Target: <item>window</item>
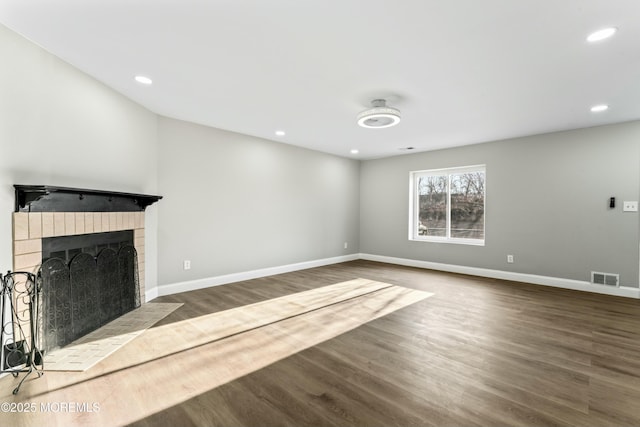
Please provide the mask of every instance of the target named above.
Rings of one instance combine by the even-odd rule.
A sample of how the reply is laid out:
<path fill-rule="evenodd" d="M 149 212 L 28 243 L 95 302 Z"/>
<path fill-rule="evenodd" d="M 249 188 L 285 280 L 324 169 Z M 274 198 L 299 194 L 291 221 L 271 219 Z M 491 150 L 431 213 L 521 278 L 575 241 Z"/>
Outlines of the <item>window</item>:
<path fill-rule="evenodd" d="M 485 179 L 486 169 L 484 165 L 465 167 L 411 172 L 410 222 L 409 239 L 419 241 L 459 243 L 483 245 L 485 236 L 485 194 L 486 190 Z"/>

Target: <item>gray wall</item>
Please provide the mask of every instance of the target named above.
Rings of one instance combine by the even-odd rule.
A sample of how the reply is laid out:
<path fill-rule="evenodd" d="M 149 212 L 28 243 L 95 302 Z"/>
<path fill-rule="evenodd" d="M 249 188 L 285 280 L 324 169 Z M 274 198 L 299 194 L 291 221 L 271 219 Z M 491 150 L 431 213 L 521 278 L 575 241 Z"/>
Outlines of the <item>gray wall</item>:
<path fill-rule="evenodd" d="M 549 134 L 363 162 L 361 168 L 361 213 L 360 248 L 362 253 L 588 281 L 592 270 L 620 274 L 621 285 L 638 286 L 639 252 L 639 213 L 622 213 L 622 200 L 640 200 L 640 122 L 636 122 Z M 487 164 L 486 242 L 485 247 L 408 241 L 409 171 L 460 166 Z M 615 210 L 608 209 L 608 200 L 612 195 L 618 200 Z M 506 264 L 506 254 L 515 255 L 515 264 Z"/>
<path fill-rule="evenodd" d="M 590 270 L 620 273 L 623 285 L 638 286 L 639 215 L 621 212 L 622 200 L 640 200 L 640 122 L 571 131 L 378 160 L 360 162 L 170 119 L 160 118 L 0 25 L 0 160 L 0 210 L 6 213 L 0 224 L 0 268 L 11 268 L 11 216 L 14 202 L 12 184 L 45 184 L 161 194 L 166 198 L 147 209 L 146 264 L 146 287 L 173 283 L 361 252 L 365 253 L 582 280 L 588 280 Z M 485 247 L 408 241 L 408 185 L 409 171 L 479 164 L 487 164 L 487 234 Z M 606 207 L 610 195 L 618 198 L 618 208 L 612 211 Z M 182 260 L 191 259 L 192 270 L 182 271 Z M 515 254 L 515 264 L 506 264 L 506 254 Z"/>
<path fill-rule="evenodd" d="M 359 162 L 262 139 L 166 118 L 159 118 L 159 190 L 164 197 L 159 206 L 159 276 L 161 285 L 357 253 L 359 240 Z M 183 271 L 183 259 L 192 262 L 191 270 Z M 348 249 L 344 249 L 343 243 L 348 241 Z"/>
<path fill-rule="evenodd" d="M 155 115 L 40 48 L 5 27 L 0 25 L 0 131 L 0 210 L 2 217 L 0 224 L 0 268 L 7 270 L 12 268 L 11 227 L 11 213 L 14 208 L 13 184 L 42 184 L 134 192 L 153 193 L 157 192 L 157 119 Z M 154 206 L 147 211 L 146 258 L 146 275 L 147 288 L 154 286 L 157 281 L 157 243 L 156 238 L 157 220 Z"/>

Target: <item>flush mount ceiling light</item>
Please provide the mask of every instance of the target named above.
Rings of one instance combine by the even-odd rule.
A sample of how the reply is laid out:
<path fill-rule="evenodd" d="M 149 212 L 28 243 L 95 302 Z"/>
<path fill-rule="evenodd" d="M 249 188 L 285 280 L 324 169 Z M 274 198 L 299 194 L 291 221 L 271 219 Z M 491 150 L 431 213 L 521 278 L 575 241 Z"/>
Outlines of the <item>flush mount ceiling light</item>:
<path fill-rule="evenodd" d="M 372 128 L 376 129 L 387 128 L 398 124 L 401 118 L 399 109 L 386 106 L 386 101 L 383 99 L 376 99 L 372 101 L 372 108 L 361 112 L 357 117 L 357 124 L 366 128 Z"/>
<path fill-rule="evenodd" d="M 617 32 L 617 28 L 615 27 L 608 27 L 610 28 L 605 28 L 592 33 L 587 37 L 587 41 L 590 42 L 596 42 L 602 40 L 603 40 L 612 36 Z"/>

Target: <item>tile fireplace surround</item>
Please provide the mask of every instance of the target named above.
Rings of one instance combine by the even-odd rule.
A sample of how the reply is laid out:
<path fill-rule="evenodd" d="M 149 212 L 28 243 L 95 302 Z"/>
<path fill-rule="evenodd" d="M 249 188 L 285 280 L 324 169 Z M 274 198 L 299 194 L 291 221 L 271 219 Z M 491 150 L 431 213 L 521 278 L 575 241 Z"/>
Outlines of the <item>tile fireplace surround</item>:
<path fill-rule="evenodd" d="M 134 246 L 137 252 L 140 295 L 144 302 L 145 288 L 145 257 L 144 240 L 145 242 L 144 211 L 137 212 L 13 212 L 13 271 L 24 271 L 36 273 L 42 262 L 42 238 L 128 230 L 134 230 Z"/>

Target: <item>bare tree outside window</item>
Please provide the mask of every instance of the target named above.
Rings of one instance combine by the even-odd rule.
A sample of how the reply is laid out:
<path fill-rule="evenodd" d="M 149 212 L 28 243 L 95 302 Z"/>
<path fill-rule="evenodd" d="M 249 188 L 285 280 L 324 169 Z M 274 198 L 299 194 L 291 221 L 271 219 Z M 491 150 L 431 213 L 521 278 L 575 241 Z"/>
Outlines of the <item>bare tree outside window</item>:
<path fill-rule="evenodd" d="M 485 236 L 484 227 L 485 218 L 484 214 L 485 196 L 485 166 L 472 167 L 443 170 L 412 172 L 412 184 L 414 188 L 412 199 L 412 238 L 416 240 L 434 240 L 438 241 L 447 240 L 472 243 L 477 242 L 482 244 Z"/>
<path fill-rule="evenodd" d="M 446 237 L 447 212 L 448 208 L 447 203 L 448 199 L 447 192 L 447 176 L 427 176 L 418 178 L 419 210 L 419 219 L 418 234 L 425 236 L 435 236 Z"/>
<path fill-rule="evenodd" d="M 476 172 L 472 173 L 467 173 L 450 175 L 451 195 L 451 238 L 460 238 L 484 239 L 484 190 L 485 176 L 484 172 Z"/>

